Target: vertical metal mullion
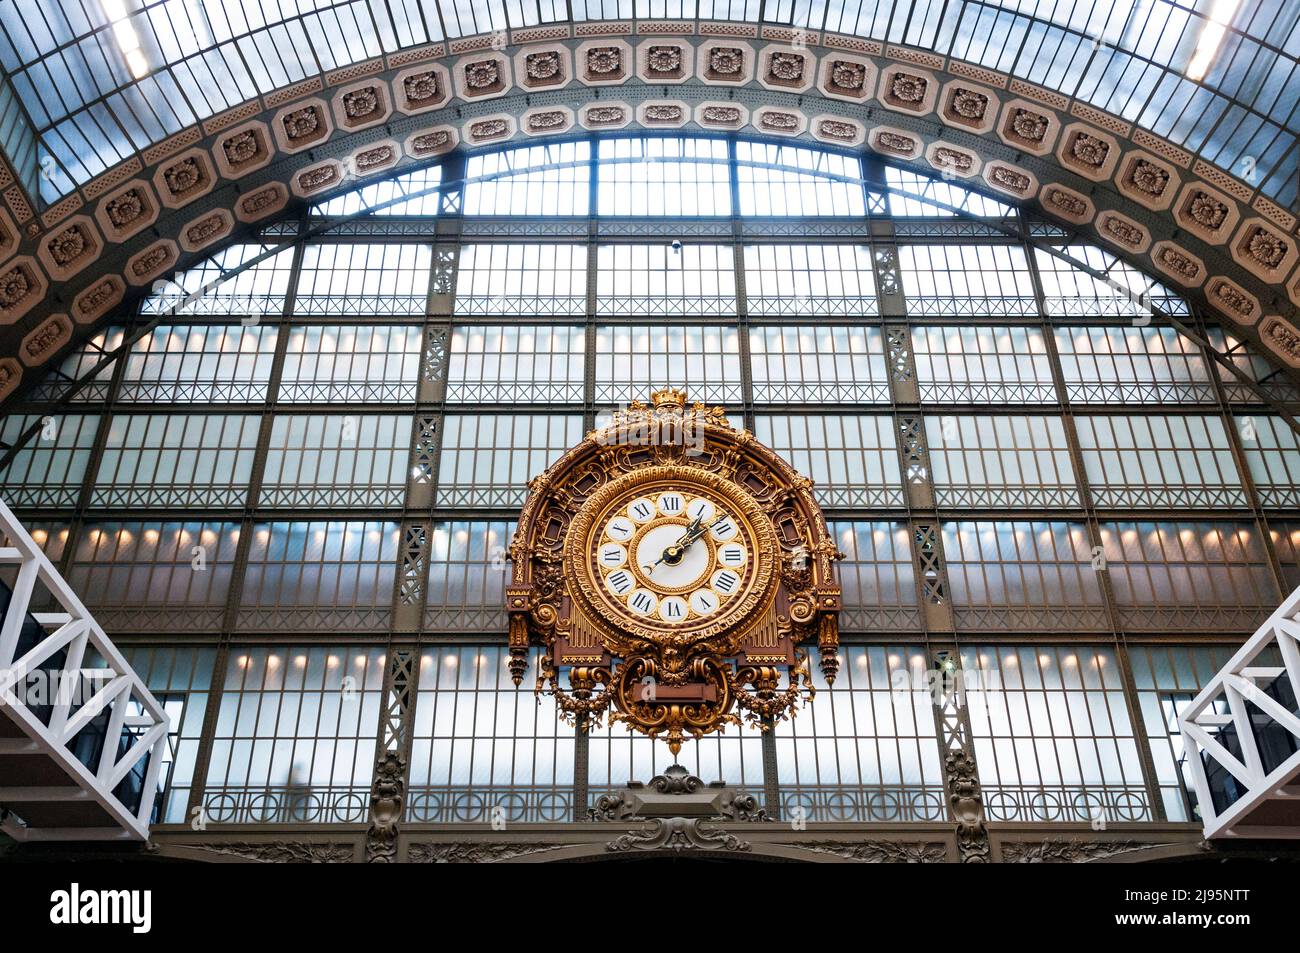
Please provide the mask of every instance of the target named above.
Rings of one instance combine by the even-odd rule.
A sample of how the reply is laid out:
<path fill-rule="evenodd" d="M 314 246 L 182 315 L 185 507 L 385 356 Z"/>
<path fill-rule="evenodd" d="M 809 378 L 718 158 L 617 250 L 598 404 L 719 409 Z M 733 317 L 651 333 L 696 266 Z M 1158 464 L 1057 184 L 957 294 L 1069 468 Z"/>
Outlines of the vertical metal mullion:
<path fill-rule="evenodd" d="M 1099 566 L 1094 556 L 1093 563 L 1111 630 L 1110 637 L 1119 665 L 1122 689 L 1131 730 L 1138 752 L 1144 785 L 1153 817 L 1161 822 L 1167 819 L 1159 789 L 1158 777 L 1146 733 L 1140 704 L 1128 656 L 1126 636 L 1121 625 L 1113 588 L 1104 557 L 1104 545 L 1091 491 L 1055 337 L 1055 330 L 1046 312 L 1044 287 L 1034 248 L 1027 240 L 1027 227 L 1022 216 L 1020 228 L 1045 346 L 1057 396 L 1057 401 L 1093 553 L 1101 553 L 1102 561 Z"/>
<path fill-rule="evenodd" d="M 427 602 L 432 546 L 432 508 L 435 503 L 445 421 L 446 360 L 437 379 L 430 380 L 429 362 L 435 357 L 432 348 L 435 334 L 445 327 L 444 349 L 451 349 L 451 324 L 458 273 L 464 203 L 464 159 L 460 156 L 449 163 L 454 187 L 437 192 L 438 222 L 430 261 L 424 315 L 420 327 L 420 356 L 415 385 L 415 399 L 410 406 L 411 424 L 407 474 L 403 494 L 389 631 L 384 656 L 386 665 L 377 730 L 380 741 L 375 750 L 370 781 L 372 813 L 382 781 L 380 768 L 387 755 L 394 749 L 400 761 L 402 810 L 399 827 L 409 801 L 413 724 L 424 672 L 421 647 L 406 640 L 418 639 Z M 385 745 L 389 704 L 402 651 L 411 653 L 405 700 L 399 711 L 400 733 L 395 749 Z M 420 575 L 419 596 L 411 608 L 403 605 L 401 595 L 408 570 L 408 534 L 417 524 L 423 527 L 424 559 L 414 556 L 414 571 Z M 458 248 L 446 316 L 434 305 L 445 302 L 436 285 L 439 245 L 452 241 Z M 414 461 L 425 432 L 421 421 L 432 418 L 435 431 L 429 461 L 427 500 L 423 488 L 417 501 Z M 452 212 L 446 195 L 449 191 L 460 192 Z M 435 685 L 442 673 L 434 672 Z"/>
<path fill-rule="evenodd" d="M 769 817 L 778 820 L 783 819 L 779 779 L 779 760 L 775 734 L 775 723 L 770 716 L 765 716 L 761 733 L 762 772 L 764 799 L 764 807 Z"/>
<path fill-rule="evenodd" d="M 756 426 L 751 343 L 747 300 L 748 292 L 746 281 L 744 231 L 741 209 L 736 136 L 728 136 L 726 141 L 732 254 L 736 306 L 735 315 L 741 371 L 742 414 L 745 428 L 752 432 Z M 782 814 L 779 778 L 779 761 L 775 735 L 775 722 L 769 717 L 765 717 L 760 728 L 760 741 L 765 809 L 772 818 L 780 818 Z"/>
<path fill-rule="evenodd" d="M 1198 346 L 1198 351 L 1210 370 L 1209 377 L 1216 401 L 1216 408 L 1223 423 L 1232 457 L 1255 524 L 1276 589 L 1275 596 L 1279 602 L 1288 595 L 1288 587 L 1272 539 L 1266 513 L 1253 478 L 1236 423 L 1236 416 L 1227 397 L 1221 377 L 1204 347 Z M 1198 309 L 1195 313 L 1197 334 L 1204 340 L 1208 340 L 1203 314 Z"/>
<path fill-rule="evenodd" d="M 597 295 L 599 238 L 600 231 L 599 188 L 600 164 L 598 159 L 599 137 L 589 136 L 587 234 L 584 340 L 583 421 L 584 432 L 590 432 L 596 426 Z M 578 723 L 574 727 L 572 815 L 575 822 L 585 819 L 590 797 L 590 724 Z M 557 726 L 564 723 L 557 720 Z"/>
<path fill-rule="evenodd" d="M 586 277 L 585 296 L 583 406 L 584 430 L 589 431 L 595 427 L 596 410 L 595 405 L 597 339 L 596 316 L 596 303 L 598 272 L 598 238 L 600 230 L 599 208 L 599 164 L 597 157 L 599 140 L 592 136 L 588 141 L 590 150 L 588 168 L 588 208 L 585 273 Z"/>
<path fill-rule="evenodd" d="M 386 859 L 386 833 L 396 836 L 405 817 L 411 783 L 412 728 L 422 668 L 419 645 L 398 646 L 399 638 L 413 638 L 413 633 L 407 631 L 414 615 L 418 633 L 429 589 L 429 556 L 433 531 L 432 521 L 412 516 L 416 478 L 412 464 L 424 433 L 420 420 L 432 416 L 437 437 L 430 462 L 428 503 L 432 506 L 437 483 L 443 424 L 442 401 L 428 412 L 420 399 L 430 397 L 426 381 L 435 325 L 430 318 L 434 300 L 434 271 L 439 266 L 436 246 L 429 258 L 429 290 L 425 297 L 425 314 L 420 326 L 420 360 L 416 375 L 416 394 L 411 406 L 411 434 L 407 451 L 407 476 L 402 495 L 402 513 L 398 521 L 398 541 L 389 626 L 382 662 L 385 666 L 378 709 L 377 742 L 370 768 L 370 832 L 367 838 L 367 858 Z M 392 832 L 376 828 L 376 806 L 389 799 L 382 791 L 381 769 L 389 754 L 396 754 L 400 768 L 399 786 L 400 813 Z M 401 599 L 410 556 L 407 537 L 417 520 L 421 524 L 424 537 L 424 560 L 415 555 L 415 571 L 422 574 L 419 600 L 408 612 Z M 398 699 L 398 730 L 395 737 L 386 737 L 390 731 L 389 717 L 403 652 L 410 653 L 403 698 Z M 434 390 L 440 399 L 446 397 L 446 384 Z M 450 332 L 444 345 L 450 348 Z M 451 224 L 459 227 L 459 216 Z M 372 839 L 377 849 L 372 853 Z"/>
<path fill-rule="evenodd" d="M 579 723 L 575 728 L 573 802 L 572 820 L 577 821 L 585 820 L 590 798 L 589 782 L 590 734 L 590 726 L 585 723 Z"/>
<path fill-rule="evenodd" d="M 131 351 L 129 347 L 114 363 L 108 393 L 101 407 L 94 440 L 73 511 L 69 518 L 68 535 L 58 565 L 59 572 L 66 578 L 74 563 L 73 555 L 86 521 L 86 514 L 103 456 L 125 373 L 125 368 Z M 129 338 L 139 319 L 138 311 L 128 324 L 125 336 Z"/>
<path fill-rule="evenodd" d="M 239 522 L 239 537 L 234 556 L 224 617 L 213 669 L 213 680 L 197 751 L 187 814 L 192 817 L 202 810 L 202 800 L 225 679 L 230 660 L 230 645 L 235 633 L 252 540 L 258 496 L 260 492 L 284 364 L 305 244 L 301 239 L 294 245 L 290 268 L 290 281 L 279 321 L 276 347 L 263 406 L 257 448 L 250 474 L 250 482 L 243 515 Z M 299 224 L 300 230 L 305 222 L 304 218 Z"/>
<path fill-rule="evenodd" d="M 738 347 L 741 372 L 741 389 L 742 411 L 745 428 L 753 432 L 755 425 L 755 409 L 746 280 L 744 231 L 740 208 L 740 193 L 738 177 L 736 138 L 728 135 L 727 143 L 732 255 L 736 305 L 735 324 L 738 334 Z"/>
<path fill-rule="evenodd" d="M 319 700 L 316 706 L 317 713 L 314 722 L 313 733 L 311 737 L 311 763 L 315 762 L 316 747 L 322 737 L 322 721 L 329 674 L 328 657 L 329 647 L 325 647 L 326 657 L 319 692 Z M 340 654 L 339 664 L 341 668 L 340 675 L 340 687 L 347 676 L 348 666 L 348 659 L 344 645 L 338 647 L 343 650 Z M 298 755 L 300 742 L 302 737 L 295 727 L 293 747 L 294 757 Z M 341 717 L 342 701 L 340 697 L 339 709 L 335 716 L 336 730 Z M 307 696 L 306 672 L 304 672 L 303 697 Z M 336 747 L 331 762 L 331 770 L 333 767 L 333 757 L 338 756 Z M 329 788 L 333 787 L 333 770 L 331 774 Z M 291 778 L 293 760 L 291 758 Z M 310 671 L 309 663 L 306 670 Z"/>

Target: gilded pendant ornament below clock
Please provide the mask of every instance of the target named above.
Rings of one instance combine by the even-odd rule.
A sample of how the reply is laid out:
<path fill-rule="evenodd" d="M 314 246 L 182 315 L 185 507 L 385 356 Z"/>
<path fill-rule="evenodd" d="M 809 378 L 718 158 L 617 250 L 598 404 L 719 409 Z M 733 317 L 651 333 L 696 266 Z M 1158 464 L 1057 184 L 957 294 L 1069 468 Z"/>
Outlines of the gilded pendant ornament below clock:
<path fill-rule="evenodd" d="M 605 714 L 653 737 L 663 736 L 676 754 L 686 734 L 696 737 L 745 721 L 765 730 L 814 692 L 804 643 L 816 641 L 827 683 L 836 675 L 840 592 L 833 567 L 838 554 L 806 480 L 747 431 L 732 428 L 720 409 L 686 404 L 685 393 L 671 389 L 652 393 L 652 405 L 633 402 L 532 482 L 511 549 L 512 579 L 507 591 L 512 675 L 518 685 L 528 665 L 529 645 L 540 645 L 537 692 L 553 694 L 563 715 L 571 721 L 598 724 Z"/>

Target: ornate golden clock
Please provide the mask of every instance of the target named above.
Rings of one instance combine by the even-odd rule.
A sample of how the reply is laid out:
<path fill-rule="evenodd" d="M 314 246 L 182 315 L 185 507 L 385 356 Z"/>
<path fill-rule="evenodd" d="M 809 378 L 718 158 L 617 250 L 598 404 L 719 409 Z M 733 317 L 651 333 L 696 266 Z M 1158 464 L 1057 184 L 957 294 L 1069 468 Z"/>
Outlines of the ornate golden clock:
<path fill-rule="evenodd" d="M 529 645 L 543 645 L 536 690 L 555 694 L 562 713 L 571 720 L 598 723 L 604 712 L 653 737 L 664 736 L 675 754 L 687 733 L 696 737 L 745 720 L 765 730 L 791 713 L 813 690 L 803 643 L 816 640 L 826 681 L 836 676 L 840 595 L 833 562 L 839 557 L 808 481 L 746 431 L 732 428 L 719 408 L 687 407 L 685 393 L 671 389 L 653 393 L 651 407 L 636 401 L 604 428 L 591 433 L 532 483 L 511 548 L 512 580 L 507 589 L 512 675 L 518 685 L 527 669 Z"/>

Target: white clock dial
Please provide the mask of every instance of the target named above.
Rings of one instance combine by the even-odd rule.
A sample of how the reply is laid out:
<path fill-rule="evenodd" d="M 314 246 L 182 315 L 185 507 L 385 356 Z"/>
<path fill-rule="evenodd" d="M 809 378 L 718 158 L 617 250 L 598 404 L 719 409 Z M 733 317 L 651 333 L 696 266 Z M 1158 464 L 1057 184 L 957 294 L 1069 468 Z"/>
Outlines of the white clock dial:
<path fill-rule="evenodd" d="M 627 506 L 627 515 L 638 524 L 644 524 L 653 518 L 656 514 L 657 510 L 655 501 L 648 498 L 638 498 Z"/>
<path fill-rule="evenodd" d="M 648 616 L 654 613 L 658 606 L 658 597 L 648 589 L 638 588 L 631 593 L 627 599 L 628 608 L 640 615 Z"/>
<path fill-rule="evenodd" d="M 745 547 L 738 542 L 732 541 L 718 547 L 716 557 L 719 564 L 727 568 L 736 569 L 745 565 L 748 557 Z"/>
<path fill-rule="evenodd" d="M 601 544 L 598 559 L 600 565 L 608 569 L 615 569 L 623 566 L 627 559 L 627 551 L 625 547 L 617 543 L 606 542 Z"/>
<path fill-rule="evenodd" d="M 680 516 L 684 512 L 686 505 L 685 499 L 681 493 L 674 491 L 662 493 L 658 498 L 657 505 L 660 514 L 668 518 Z"/>
<path fill-rule="evenodd" d="M 624 516 L 615 516 L 608 524 L 606 528 L 606 536 L 616 541 L 623 542 L 630 540 L 636 531 L 636 523 Z"/>
<path fill-rule="evenodd" d="M 649 624 L 670 627 L 689 624 L 722 614 L 735 604 L 753 567 L 750 542 L 745 525 L 717 501 L 684 490 L 668 489 L 636 497 L 617 506 L 606 520 L 592 558 L 603 578 L 605 592 L 629 614 Z"/>
<path fill-rule="evenodd" d="M 636 546 L 636 564 L 647 581 L 661 589 L 682 589 L 703 578 L 710 566 L 710 549 L 703 540 L 697 540 L 685 549 L 676 562 L 671 561 L 664 555 L 670 548 L 675 547 L 687 528 L 675 522 L 653 527 L 642 535 Z"/>
<path fill-rule="evenodd" d="M 660 599 L 658 610 L 659 617 L 669 623 L 679 623 L 688 619 L 689 609 L 687 601 L 677 596 L 668 596 Z"/>
<path fill-rule="evenodd" d="M 692 611 L 699 616 L 708 616 L 717 610 L 721 604 L 718 594 L 707 588 L 702 588 L 692 592 L 689 602 Z"/>
<path fill-rule="evenodd" d="M 711 587 L 716 593 L 725 598 L 735 594 L 740 588 L 741 577 L 734 571 L 730 569 L 721 569 L 714 573 L 711 579 Z"/>

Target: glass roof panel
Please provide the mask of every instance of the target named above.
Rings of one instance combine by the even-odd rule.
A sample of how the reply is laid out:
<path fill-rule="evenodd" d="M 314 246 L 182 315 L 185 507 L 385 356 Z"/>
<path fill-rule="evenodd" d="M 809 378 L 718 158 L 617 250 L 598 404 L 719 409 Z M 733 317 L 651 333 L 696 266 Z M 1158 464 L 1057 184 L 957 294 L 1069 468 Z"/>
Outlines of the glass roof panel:
<path fill-rule="evenodd" d="M 1125 117 L 1228 169 L 1285 206 L 1296 206 L 1300 127 L 1300 0 L 1255 0 L 1238 3 L 1222 42 L 1201 81 L 1185 75 L 1215 0 L 880 0 L 571 0 L 184 0 L 12 0 L 0 6 L 0 59 L 41 140 L 42 154 L 54 157 L 42 180 L 42 199 L 52 201 L 134 152 L 186 126 L 283 85 L 386 53 L 443 39 L 569 19 L 701 18 L 763 22 L 845 33 L 925 48 L 1019 76 Z M 137 80 L 124 49 L 137 42 L 147 74 Z"/>

